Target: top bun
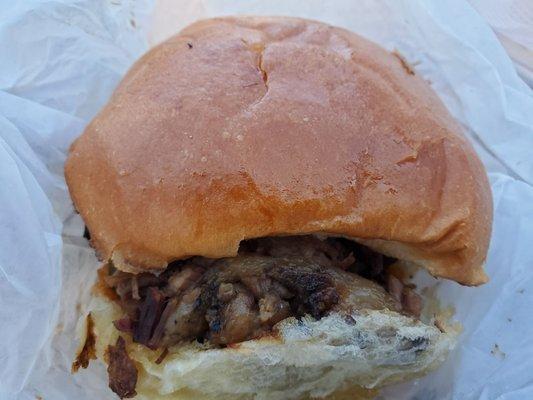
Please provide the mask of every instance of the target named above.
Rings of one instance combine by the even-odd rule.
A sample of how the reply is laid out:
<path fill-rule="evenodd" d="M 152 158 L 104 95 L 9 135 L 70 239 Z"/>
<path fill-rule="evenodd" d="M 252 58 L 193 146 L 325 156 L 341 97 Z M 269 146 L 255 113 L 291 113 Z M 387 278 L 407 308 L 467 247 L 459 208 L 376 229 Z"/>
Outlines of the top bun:
<path fill-rule="evenodd" d="M 205 20 L 192 25 L 144 55 L 128 73 L 104 108 L 72 146 L 66 166 L 66 177 L 72 198 L 90 231 L 93 244 L 102 259 L 111 259 L 118 268 L 131 272 L 165 268 L 170 261 L 195 255 L 216 258 L 236 255 L 241 240 L 256 237 L 313 233 L 351 238 L 385 254 L 425 267 L 431 274 L 475 286 L 488 280 L 483 270 L 491 229 L 492 207 L 489 185 L 483 167 L 458 125 L 425 81 L 401 58 L 348 31 L 309 20 L 275 17 L 233 17 Z"/>

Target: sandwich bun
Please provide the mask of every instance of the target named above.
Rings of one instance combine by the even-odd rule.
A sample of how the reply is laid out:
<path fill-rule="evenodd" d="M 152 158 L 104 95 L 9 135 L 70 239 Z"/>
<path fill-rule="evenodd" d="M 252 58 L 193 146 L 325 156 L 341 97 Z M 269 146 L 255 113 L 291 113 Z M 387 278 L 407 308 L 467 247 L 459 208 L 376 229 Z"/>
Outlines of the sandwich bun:
<path fill-rule="evenodd" d="M 310 234 L 348 237 L 377 251 L 426 268 L 434 276 L 452 279 L 464 285 L 477 285 L 488 281 L 483 269 L 491 230 L 492 208 L 490 192 L 485 170 L 459 127 L 427 83 L 411 69 L 403 59 L 346 30 L 303 19 L 275 17 L 227 17 L 197 22 L 147 53 L 132 67 L 106 106 L 73 144 L 66 166 L 66 178 L 74 203 L 87 225 L 101 260 L 112 260 L 116 267 L 128 272 L 161 271 L 172 261 L 193 256 L 216 258 L 236 256 L 240 241 L 256 237 Z"/>

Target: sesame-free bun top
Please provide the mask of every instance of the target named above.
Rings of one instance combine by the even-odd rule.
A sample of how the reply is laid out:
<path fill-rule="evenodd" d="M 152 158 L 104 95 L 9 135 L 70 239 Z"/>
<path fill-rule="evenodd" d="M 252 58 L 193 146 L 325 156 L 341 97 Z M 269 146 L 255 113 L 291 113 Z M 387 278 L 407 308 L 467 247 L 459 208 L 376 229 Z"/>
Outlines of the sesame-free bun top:
<path fill-rule="evenodd" d="M 280 17 L 234 17 L 205 20 L 194 24 L 147 53 L 131 69 L 104 108 L 72 146 L 66 165 L 66 179 L 73 199 L 92 236 L 92 243 L 102 259 L 112 259 L 118 268 L 132 272 L 165 268 L 169 261 L 197 255 L 215 258 L 234 256 L 242 239 L 278 235 L 317 234 L 352 238 L 383 253 L 425 267 L 431 274 L 469 285 L 478 285 L 488 280 L 482 268 L 486 256 L 491 229 L 492 209 L 490 191 L 484 168 L 458 126 L 427 83 L 397 54 L 392 54 L 353 33 L 314 21 Z"/>

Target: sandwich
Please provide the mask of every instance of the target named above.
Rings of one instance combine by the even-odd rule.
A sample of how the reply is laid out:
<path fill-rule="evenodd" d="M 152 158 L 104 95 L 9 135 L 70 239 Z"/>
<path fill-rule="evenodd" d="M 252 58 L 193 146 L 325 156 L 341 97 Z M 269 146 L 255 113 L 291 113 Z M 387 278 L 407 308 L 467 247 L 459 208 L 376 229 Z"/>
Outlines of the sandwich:
<path fill-rule="evenodd" d="M 371 398 L 380 387 L 422 376 L 442 363 L 458 339 L 456 326 L 429 311 L 428 301 L 408 278 L 415 269 L 470 287 L 485 283 L 488 278 L 483 269 L 491 232 L 492 200 L 485 170 L 460 128 L 428 84 L 397 52 L 391 53 L 349 31 L 313 21 L 281 17 L 223 17 L 196 22 L 148 52 L 129 71 L 108 102 L 71 147 L 64 171 L 70 194 L 90 234 L 90 242 L 102 264 L 81 333 L 81 348 L 72 369 L 84 367 L 96 357 L 107 365 L 110 389 L 121 398 L 174 400 L 183 399 L 246 399 Z"/>

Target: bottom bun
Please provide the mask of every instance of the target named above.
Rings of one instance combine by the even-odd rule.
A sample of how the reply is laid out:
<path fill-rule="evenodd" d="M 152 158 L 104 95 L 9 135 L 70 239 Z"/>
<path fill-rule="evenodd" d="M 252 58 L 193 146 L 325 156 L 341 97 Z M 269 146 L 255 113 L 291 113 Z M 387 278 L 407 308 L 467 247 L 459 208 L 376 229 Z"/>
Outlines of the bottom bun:
<path fill-rule="evenodd" d="M 122 334 L 127 344 L 127 352 L 138 368 L 137 399 L 164 400 L 199 399 L 288 399 L 311 398 L 372 398 L 376 388 L 420 376 L 438 366 L 454 346 L 457 334 L 453 332 L 445 333 L 434 327 L 393 311 L 360 311 L 350 316 L 331 314 L 317 321 L 311 318 L 289 318 L 277 324 L 275 335 L 222 348 L 213 348 L 206 344 L 193 343 L 171 347 L 168 354 L 160 364 L 155 363 L 162 351 L 153 351 L 142 345 L 132 342 L 128 334 Z M 121 316 L 119 306 L 104 297 L 95 296 L 90 306 L 98 359 L 104 360 L 107 347 L 115 343 L 120 334 L 111 322 Z"/>

